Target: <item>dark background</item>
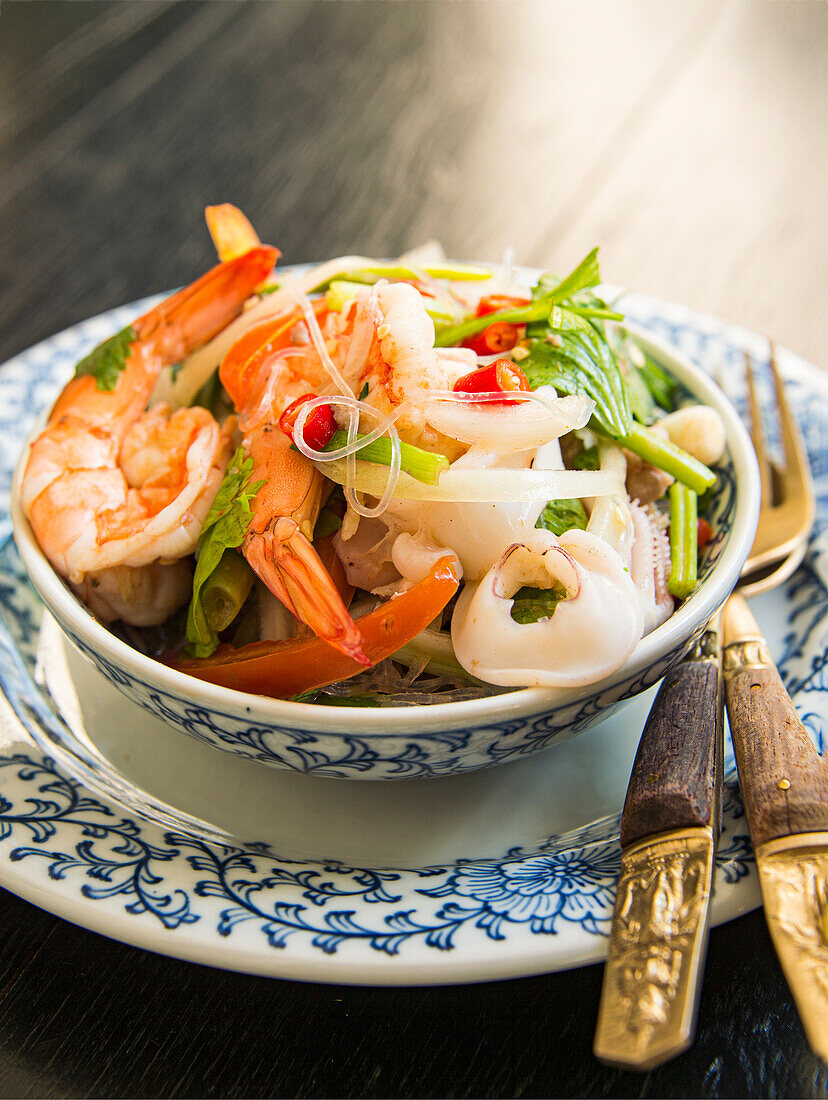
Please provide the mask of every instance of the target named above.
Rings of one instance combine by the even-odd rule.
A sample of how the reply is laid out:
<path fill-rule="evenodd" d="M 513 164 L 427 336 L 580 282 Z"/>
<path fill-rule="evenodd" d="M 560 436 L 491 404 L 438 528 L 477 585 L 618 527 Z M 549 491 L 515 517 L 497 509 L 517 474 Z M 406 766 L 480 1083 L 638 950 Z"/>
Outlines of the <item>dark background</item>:
<path fill-rule="evenodd" d="M 824 365 L 824 288 L 827 281 L 828 8 L 822 3 L 516 1 L 157 3 L 2 3 L 0 7 L 0 360 L 93 313 L 190 280 L 213 260 L 201 213 L 206 202 L 235 201 L 290 263 L 354 251 L 387 256 L 434 236 L 456 257 L 497 259 L 511 246 L 519 262 L 565 268 L 600 243 L 605 277 L 752 326 Z M 421 990 L 356 989 L 305 985 L 230 974 L 151 955 L 73 927 L 0 890 L 0 1094 L 7 1096 L 826 1096 L 828 1073 L 809 1052 L 759 912 L 712 932 L 696 1045 L 689 1053 L 648 1076 L 603 1069 L 590 1055 L 601 967 L 512 982 Z"/>

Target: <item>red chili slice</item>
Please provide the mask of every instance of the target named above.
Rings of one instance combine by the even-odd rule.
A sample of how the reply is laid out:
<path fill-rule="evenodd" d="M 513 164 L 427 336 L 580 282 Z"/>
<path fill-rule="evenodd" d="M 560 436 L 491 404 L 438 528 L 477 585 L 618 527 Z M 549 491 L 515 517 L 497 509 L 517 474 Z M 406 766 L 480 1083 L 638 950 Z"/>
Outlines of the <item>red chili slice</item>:
<path fill-rule="evenodd" d="M 520 337 L 519 327 L 505 322 L 495 322 L 479 333 L 463 342 L 463 346 L 469 347 L 480 356 L 487 356 L 508 351 L 515 347 Z"/>
<path fill-rule="evenodd" d="M 697 522 L 697 544 L 699 550 L 703 549 L 711 539 L 713 534 L 712 528 L 708 521 L 703 518 L 699 518 Z"/>
<path fill-rule="evenodd" d="M 316 450 L 321 450 L 328 444 L 338 428 L 330 404 L 317 407 L 310 412 L 305 421 L 302 435 L 305 443 Z M 309 401 L 319 396 L 313 393 L 307 393 L 293 401 L 284 411 L 279 420 L 279 427 L 289 438 L 293 439 L 295 425 L 301 408 Z"/>
<path fill-rule="evenodd" d="M 530 299 L 505 295 L 489 295 L 481 298 L 476 311 L 476 316 L 480 317 L 503 310 L 513 308 L 520 308 L 531 304 Z"/>
<path fill-rule="evenodd" d="M 511 361 L 506 359 L 500 359 L 459 379 L 453 387 L 455 392 L 476 393 L 508 393 L 518 391 L 529 391 L 531 387 L 523 371 Z M 490 403 L 507 405 L 516 404 L 514 400 L 505 399 Z"/>

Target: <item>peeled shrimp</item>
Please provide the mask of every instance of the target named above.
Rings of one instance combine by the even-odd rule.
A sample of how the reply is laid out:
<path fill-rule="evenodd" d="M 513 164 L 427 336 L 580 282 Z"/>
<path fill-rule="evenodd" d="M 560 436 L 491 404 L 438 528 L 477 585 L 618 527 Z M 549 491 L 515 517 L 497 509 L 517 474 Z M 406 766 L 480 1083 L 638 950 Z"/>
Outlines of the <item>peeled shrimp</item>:
<path fill-rule="evenodd" d="M 478 585 L 467 584 L 459 599 L 452 620 L 452 640 L 456 656 L 467 671 L 489 682 L 509 686 L 577 687 L 594 682 L 620 668 L 642 636 L 642 616 L 636 590 L 619 554 L 599 538 L 581 530 L 571 530 L 559 539 L 549 531 L 537 530 L 519 543 L 511 545 Z M 523 585 L 538 588 L 559 588 L 563 595 L 549 618 L 523 626 L 510 617 L 515 595 Z"/>
<path fill-rule="evenodd" d="M 132 323 L 134 337 L 123 369 L 112 391 L 99 390 L 96 378 L 88 374 L 72 378 L 58 399 L 46 426 L 31 446 L 21 486 L 21 499 L 40 546 L 58 572 L 76 586 L 129 593 L 123 572 L 116 584 L 101 577 L 106 570 L 172 561 L 192 553 L 205 515 L 221 481 L 229 454 L 229 436 L 203 408 L 182 409 L 173 413 L 164 405 L 145 413 L 146 404 L 162 368 L 181 359 L 225 327 L 240 312 L 245 301 L 273 266 L 275 250 L 260 247 L 229 263 L 221 264 Z M 169 593 L 160 601 L 168 614 L 171 587 L 166 579 L 156 589 Z M 123 597 L 114 604 L 131 622 L 129 600 Z M 144 607 L 135 612 L 144 623 L 151 608 Z M 132 591 L 148 593 L 144 582 L 132 586 Z M 158 608 L 154 622 L 167 617 Z"/>

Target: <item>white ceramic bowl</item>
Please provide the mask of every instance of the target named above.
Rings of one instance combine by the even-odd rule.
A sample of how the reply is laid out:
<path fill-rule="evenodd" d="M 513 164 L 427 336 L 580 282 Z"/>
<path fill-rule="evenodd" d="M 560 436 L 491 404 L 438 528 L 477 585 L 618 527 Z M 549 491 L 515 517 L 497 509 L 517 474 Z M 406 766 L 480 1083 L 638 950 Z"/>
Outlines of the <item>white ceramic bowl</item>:
<path fill-rule="evenodd" d="M 701 402 L 719 410 L 726 426 L 727 446 L 712 518 L 714 538 L 703 553 L 699 588 L 666 623 L 642 639 L 626 663 L 610 677 L 584 688 L 566 690 L 522 689 L 479 700 L 401 708 L 345 708 L 280 701 L 221 688 L 179 673 L 133 650 L 99 623 L 61 580 L 42 553 L 20 508 L 18 490 L 23 460 L 16 470 L 11 507 L 16 543 L 35 588 L 74 646 L 131 700 L 180 731 L 225 750 L 271 766 L 329 777 L 378 780 L 447 775 L 499 764 L 544 749 L 590 727 L 614 709 L 659 680 L 699 635 L 710 617 L 732 591 L 751 547 L 756 527 L 760 496 L 757 468 L 751 443 L 735 409 L 711 379 L 668 345 L 630 324 L 627 328 L 639 344 L 681 382 Z"/>

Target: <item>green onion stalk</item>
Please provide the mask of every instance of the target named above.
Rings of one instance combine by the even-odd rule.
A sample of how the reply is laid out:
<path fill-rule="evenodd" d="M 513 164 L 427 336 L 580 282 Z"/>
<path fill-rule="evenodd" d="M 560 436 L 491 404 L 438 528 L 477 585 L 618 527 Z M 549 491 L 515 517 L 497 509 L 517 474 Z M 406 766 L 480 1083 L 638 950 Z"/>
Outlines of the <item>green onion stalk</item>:
<path fill-rule="evenodd" d="M 236 552 L 228 549 L 223 554 L 221 560 L 204 585 L 201 592 L 201 603 L 209 626 L 218 634 L 225 630 L 237 617 L 249 595 L 254 581 L 254 574 L 242 556 Z"/>
<path fill-rule="evenodd" d="M 446 456 L 429 452 L 410 444 L 400 441 L 401 471 L 424 483 L 437 484 L 440 474 L 449 468 L 449 461 Z M 392 457 L 392 443 L 386 436 L 375 440 L 358 451 L 358 459 L 376 464 L 390 466 Z M 348 444 L 348 433 L 339 429 L 322 451 L 331 451 Z M 356 435 L 357 442 L 365 436 Z"/>

